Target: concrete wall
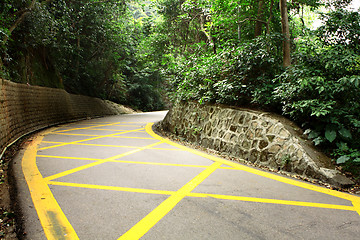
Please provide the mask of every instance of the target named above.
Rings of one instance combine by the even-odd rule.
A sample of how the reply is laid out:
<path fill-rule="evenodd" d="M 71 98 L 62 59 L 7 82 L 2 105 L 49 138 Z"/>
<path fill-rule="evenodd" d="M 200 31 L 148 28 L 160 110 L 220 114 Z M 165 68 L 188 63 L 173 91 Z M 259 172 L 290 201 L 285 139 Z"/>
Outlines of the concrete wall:
<path fill-rule="evenodd" d="M 103 100 L 84 96 L 70 94 L 63 90 L 57 89 L 47 88 L 14 83 L 6 80 L 0 79 L 0 88 L 1 92 L 0 97 L 0 156 L 6 146 L 21 136 L 36 130 L 60 123 L 83 118 L 116 114 L 116 112 L 106 104 Z"/>
<path fill-rule="evenodd" d="M 338 186 L 350 185 L 352 182 L 337 171 L 329 158 L 315 149 L 309 140 L 303 135 L 301 130 L 292 122 L 280 116 L 264 112 L 242 109 L 237 109 L 215 105 L 202 105 L 195 103 L 188 103 L 182 102 L 173 107 L 165 118 L 161 125 L 163 129 L 183 137 L 206 148 L 210 148 L 247 161 L 257 164 L 267 166 L 274 169 L 279 169 L 299 175 L 325 181 Z"/>

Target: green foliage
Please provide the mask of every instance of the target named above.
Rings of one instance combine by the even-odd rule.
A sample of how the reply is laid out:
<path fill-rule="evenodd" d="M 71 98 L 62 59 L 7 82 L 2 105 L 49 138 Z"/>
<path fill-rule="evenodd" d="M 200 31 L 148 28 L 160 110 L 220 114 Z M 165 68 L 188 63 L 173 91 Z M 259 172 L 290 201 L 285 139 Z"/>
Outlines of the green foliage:
<path fill-rule="evenodd" d="M 173 98 L 181 100 L 196 100 L 200 102 L 213 102 L 234 105 L 238 105 L 249 104 L 252 100 L 252 95 L 255 93 L 260 96 L 260 88 L 257 86 L 266 86 L 268 83 L 280 70 L 279 57 L 280 52 L 278 47 L 280 39 L 279 35 L 271 35 L 273 36 L 260 37 L 252 41 L 247 42 L 240 47 L 229 47 L 222 49 L 216 55 L 208 53 L 204 53 L 200 50 L 188 58 L 178 58 L 173 60 L 175 63 L 169 67 L 167 75 L 171 76 L 170 81 L 170 85 L 176 88 Z"/>
<path fill-rule="evenodd" d="M 152 34 L 151 24 L 144 26 L 142 21 L 151 23 L 149 19 L 155 18 L 153 9 L 144 5 L 147 1 L 133 1 L 129 2 L 113 0 L 102 1 L 96 0 L 89 1 L 85 0 L 73 1 L 58 0 L 48 1 L 43 0 L 31 1 L 6 1 L 0 3 L 0 16 L 5 20 L 0 23 L 0 50 L 1 56 L 0 67 L 4 66 L 2 75 L 14 81 L 37 85 L 65 88 L 68 92 L 110 99 L 119 103 L 130 105 L 143 110 L 159 110 L 162 105 L 162 98 L 155 93 L 159 91 L 159 84 L 160 78 L 155 67 L 148 71 L 153 76 L 158 76 L 148 79 L 144 77 L 136 77 L 137 73 L 148 67 L 146 62 L 137 60 L 139 49 L 146 54 L 154 50 L 145 44 L 147 37 Z M 150 98 L 139 103 L 134 90 L 140 88 L 143 95 L 149 91 Z M 136 22 L 133 17 L 141 9 L 146 14 Z M 10 37 L 8 41 L 4 40 L 6 36 Z M 10 28 L 14 29 L 10 35 Z"/>
<path fill-rule="evenodd" d="M 348 21 L 360 21 L 360 13 L 348 13 L 351 17 L 343 17 L 344 11 L 329 13 L 327 23 L 318 30 L 318 35 L 328 37 L 314 38 L 310 41 L 298 42 L 297 64 L 280 75 L 275 81 L 279 86 L 275 88 L 274 95 L 275 99 L 282 107 L 282 112 L 298 122 L 308 129 L 305 133 L 318 145 L 326 149 L 337 158 L 337 163 L 359 164 L 360 129 L 360 72 L 358 66 L 359 53 L 358 48 L 353 42 L 354 36 L 360 33 L 357 25 L 352 26 Z M 347 34 L 339 35 L 339 29 L 347 28 Z M 343 16 L 342 22 L 337 21 L 339 16 Z M 333 23 L 341 24 L 336 27 Z"/>
<path fill-rule="evenodd" d="M 293 65 L 285 70 L 282 66 L 282 40 L 280 18 L 277 6 L 271 6 L 271 1 L 264 1 L 263 12 L 259 14 L 260 1 L 172 1 L 162 0 L 164 20 L 162 27 L 166 32 L 164 42 L 168 44 L 162 59 L 166 62 L 164 70 L 173 102 L 179 100 L 218 103 L 271 110 L 287 116 L 301 125 L 310 139 L 327 153 L 336 159 L 338 164 L 344 164 L 350 168 L 359 164 L 360 146 L 360 84 L 359 25 L 360 17 L 358 12 L 350 12 L 340 9 L 323 15 L 324 25 L 313 33 L 305 23 L 302 14 L 305 4 L 307 11 L 312 11 L 322 5 L 344 7 L 350 1 L 292 1 L 288 8 L 292 11 L 290 17 L 292 26 L 291 37 Z M 263 21 L 262 34 L 254 39 L 254 26 L 258 18 Z M 266 30 L 264 21 L 269 24 Z M 206 20 L 201 23 L 201 17 Z"/>

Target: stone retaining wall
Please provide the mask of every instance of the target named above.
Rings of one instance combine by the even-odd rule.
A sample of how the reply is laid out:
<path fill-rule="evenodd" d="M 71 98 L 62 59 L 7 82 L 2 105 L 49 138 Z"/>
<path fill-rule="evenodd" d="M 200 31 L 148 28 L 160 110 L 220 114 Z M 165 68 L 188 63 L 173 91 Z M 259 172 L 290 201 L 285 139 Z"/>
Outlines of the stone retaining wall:
<path fill-rule="evenodd" d="M 215 105 L 201 105 L 193 102 L 189 103 L 182 102 L 174 106 L 167 115 L 161 125 L 163 129 L 183 137 L 204 147 L 216 150 L 241 159 L 257 164 L 267 166 L 274 169 L 279 169 L 307 177 L 321 180 L 337 186 L 350 185 L 354 183 L 348 179 L 337 171 L 329 158 L 315 149 L 309 140 L 303 135 L 301 130 L 295 124 L 281 116 L 264 112 L 242 109 L 237 109 Z"/>
<path fill-rule="evenodd" d="M 18 84 L 6 80 L 0 79 L 0 88 L 1 92 L 0 97 L 0 157 L 7 145 L 11 143 L 19 137 L 30 132 L 53 125 L 83 118 L 117 114 L 116 112 L 106 104 L 103 100 L 84 96 L 70 94 L 63 90 L 33 86 L 29 86 L 25 84 Z"/>

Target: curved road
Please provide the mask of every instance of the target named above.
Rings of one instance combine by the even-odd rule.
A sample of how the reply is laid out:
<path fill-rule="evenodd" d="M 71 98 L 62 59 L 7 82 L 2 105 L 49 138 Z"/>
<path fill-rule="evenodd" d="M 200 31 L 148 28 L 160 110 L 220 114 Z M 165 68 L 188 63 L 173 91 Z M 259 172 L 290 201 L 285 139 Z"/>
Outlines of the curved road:
<path fill-rule="evenodd" d="M 360 235 L 360 197 L 330 190 L 245 166 L 181 146 L 157 135 L 151 130 L 152 123 L 161 120 L 167 112 L 150 113 L 115 116 L 77 122 L 50 129 L 36 136 L 23 152 L 23 156 L 15 160 L 14 165 L 22 211 L 24 215 L 24 227 L 27 239 L 178 239 L 357 239 Z"/>

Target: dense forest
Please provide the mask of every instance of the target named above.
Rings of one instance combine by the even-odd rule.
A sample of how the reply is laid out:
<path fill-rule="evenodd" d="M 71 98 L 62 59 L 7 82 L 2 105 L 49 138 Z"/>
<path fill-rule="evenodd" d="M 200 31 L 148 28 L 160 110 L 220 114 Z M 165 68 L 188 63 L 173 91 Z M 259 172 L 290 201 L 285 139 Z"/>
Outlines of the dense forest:
<path fill-rule="evenodd" d="M 69 92 L 90 95 L 129 105 L 145 111 L 162 109 L 167 102 L 186 101 L 197 101 L 201 103 L 216 103 L 267 110 L 281 114 L 298 123 L 309 137 L 345 170 L 360 175 L 360 13 L 349 8 L 351 0 L 190 0 L 120 0 L 2 0 L 0 4 L 0 77 L 27 84 L 64 88 Z"/>

